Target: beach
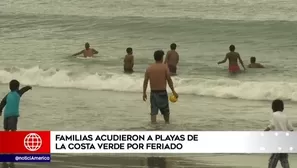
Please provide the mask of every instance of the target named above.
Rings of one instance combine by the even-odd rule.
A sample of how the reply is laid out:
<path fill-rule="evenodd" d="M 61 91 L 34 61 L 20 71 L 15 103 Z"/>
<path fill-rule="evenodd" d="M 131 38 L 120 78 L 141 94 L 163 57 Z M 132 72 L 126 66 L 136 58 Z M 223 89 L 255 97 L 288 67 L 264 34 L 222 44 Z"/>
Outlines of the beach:
<path fill-rule="evenodd" d="M 78 0 L 61 1 L 33 0 L 24 1 L 18 0 L 1 0 L 0 5 L 1 44 L 0 75 L 0 95 L 5 96 L 8 92 L 8 82 L 13 79 L 20 80 L 21 86 L 32 85 L 33 89 L 22 96 L 20 109 L 19 130 L 86 131 L 98 131 L 125 130 L 144 131 L 151 130 L 176 131 L 262 131 L 268 125 L 271 114 L 271 101 L 277 98 L 283 99 L 285 103 L 285 111 L 296 127 L 297 123 L 296 105 L 297 97 L 296 59 L 297 43 L 294 34 L 297 34 L 297 5 L 294 0 L 275 1 L 253 0 L 246 1 L 228 0 L 224 1 L 184 0 L 153 1 L 135 0 L 90 0 L 86 2 Z M 178 75 L 172 78 L 180 97 L 177 103 L 170 103 L 171 113 L 171 124 L 163 125 L 162 116 L 158 115 L 158 123 L 155 127 L 150 124 L 150 102 L 142 102 L 142 84 L 145 70 L 149 64 L 153 63 L 153 51 L 161 49 L 166 52 L 174 41 L 177 45 L 177 50 L 180 55 L 180 62 L 177 69 Z M 169 163 L 166 168 L 189 167 L 266 167 L 270 154 L 257 155 L 218 154 L 193 154 L 173 156 L 165 155 L 159 161 L 162 168 L 164 160 Z M 53 155 L 53 162 L 49 164 L 19 164 L 19 167 L 108 167 L 148 167 L 148 158 L 156 156 L 141 155 L 137 157 L 123 154 L 114 156 L 100 155 Z M 223 59 L 231 44 L 235 45 L 245 64 L 249 64 L 250 57 L 254 56 L 267 68 L 261 69 L 249 69 L 244 73 L 231 78 L 227 72 L 228 64 L 216 65 Z M 129 75 L 123 73 L 123 61 L 127 47 L 133 47 L 135 58 L 135 73 Z M 82 50 L 86 41 L 99 52 L 96 58 L 90 59 L 71 57 L 71 55 Z M 297 166 L 295 154 L 289 156 L 291 167 Z"/>

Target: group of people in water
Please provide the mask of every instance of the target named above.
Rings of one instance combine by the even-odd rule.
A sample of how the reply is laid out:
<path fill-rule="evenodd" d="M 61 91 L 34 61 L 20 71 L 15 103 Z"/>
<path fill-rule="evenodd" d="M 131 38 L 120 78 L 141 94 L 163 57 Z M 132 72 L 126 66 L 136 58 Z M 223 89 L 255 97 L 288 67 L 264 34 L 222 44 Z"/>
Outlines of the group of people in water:
<path fill-rule="evenodd" d="M 169 66 L 168 67 L 170 71 L 171 75 L 175 75 L 177 70 L 177 65 L 179 61 L 179 55 L 176 51 L 177 45 L 174 43 L 173 42 L 170 46 L 170 50 L 167 52 L 166 57 L 164 63 Z M 134 60 L 133 49 L 130 47 L 126 49 L 126 54 L 124 58 L 124 72 L 127 73 L 132 73 L 134 72 L 133 67 L 134 69 Z M 85 43 L 85 49 L 84 49 L 79 52 L 72 55 L 73 56 L 83 55 L 83 56 L 87 58 L 90 57 L 94 57 L 95 54 L 98 54 L 98 51 L 92 48 L 90 48 L 90 44 L 89 43 Z"/>
<path fill-rule="evenodd" d="M 246 70 L 246 69 L 242 60 L 239 53 L 235 51 L 235 46 L 230 44 L 229 48 L 230 52 L 228 52 L 223 60 L 218 62 L 218 64 L 220 64 L 225 63 L 228 59 L 229 63 L 229 73 L 234 74 L 241 72 L 241 70 L 238 64 L 238 62 L 240 63 L 244 71 Z M 176 50 L 177 46 L 174 42 L 170 45 L 170 49 L 167 53 L 164 62 L 167 66 L 171 75 L 176 75 L 177 71 L 177 66 L 179 62 L 179 55 L 177 51 Z M 127 73 L 133 73 L 134 61 L 133 49 L 130 47 L 126 49 L 126 54 L 124 58 L 124 72 Z M 90 44 L 89 43 L 85 43 L 85 49 L 84 49 L 79 52 L 72 55 L 73 56 L 77 56 L 82 54 L 85 57 L 94 57 L 95 54 L 98 54 L 98 51 L 92 48 L 90 48 Z M 251 57 L 250 59 L 250 63 L 247 68 L 264 68 L 264 67 L 261 63 L 256 63 L 256 57 Z"/>
<path fill-rule="evenodd" d="M 165 54 L 163 50 L 158 50 L 154 52 L 155 63 L 150 65 L 146 70 L 144 79 L 143 84 L 143 100 L 146 101 L 147 99 L 146 89 L 147 91 L 148 82 L 150 82 L 151 94 L 150 93 L 151 115 L 151 122 L 156 124 L 156 117 L 159 110 L 163 116 L 166 123 L 169 123 L 169 112 L 170 114 L 169 106 L 168 95 L 166 90 L 167 82 L 172 92 L 172 94 L 177 100 L 178 95 L 175 91 L 173 83 L 171 76 L 176 75 L 177 73 L 177 66 L 179 62 L 179 54 L 176 50 L 177 46 L 174 42 L 170 46 L 170 50 L 166 54 L 165 59 L 163 58 Z M 239 53 L 235 51 L 235 46 L 230 44 L 229 48 L 230 52 L 226 53 L 225 59 L 217 63 L 220 64 L 225 63 L 228 59 L 229 63 L 229 73 L 234 74 L 241 72 L 238 62 L 239 62 L 245 71 L 246 69 L 242 60 Z M 126 49 L 126 53 L 124 60 L 124 66 L 123 68 L 125 73 L 133 73 L 134 61 L 133 49 L 129 47 Z M 85 43 L 85 49 L 72 55 L 75 56 L 83 54 L 84 57 L 92 57 L 99 52 L 92 48 L 90 48 L 90 43 Z M 247 66 L 250 68 L 264 68 L 264 66 L 256 62 L 256 57 L 251 57 L 250 59 L 251 63 Z"/>

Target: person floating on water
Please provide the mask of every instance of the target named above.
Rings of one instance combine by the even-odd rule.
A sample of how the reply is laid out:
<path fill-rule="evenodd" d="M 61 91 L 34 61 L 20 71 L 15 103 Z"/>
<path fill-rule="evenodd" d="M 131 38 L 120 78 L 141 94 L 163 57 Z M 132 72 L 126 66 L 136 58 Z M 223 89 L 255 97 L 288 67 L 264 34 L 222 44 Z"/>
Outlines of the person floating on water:
<path fill-rule="evenodd" d="M 129 47 L 129 48 L 126 49 L 127 54 L 125 55 L 124 62 L 124 72 L 127 73 L 133 73 L 134 71 L 133 72 L 134 60 L 133 49 Z"/>
<path fill-rule="evenodd" d="M 90 48 L 90 44 L 89 43 L 85 43 L 85 49 L 79 52 L 72 55 L 73 56 L 75 56 L 83 54 L 83 55 L 85 58 L 90 57 L 94 57 L 94 54 L 98 54 L 98 51 L 94 50 L 96 49 Z"/>
<path fill-rule="evenodd" d="M 235 52 L 235 47 L 234 45 L 230 45 L 229 48 L 230 52 L 227 53 L 224 59 L 225 60 L 223 60 L 217 63 L 220 64 L 225 63 L 227 60 L 228 58 L 229 62 L 229 71 L 231 74 L 235 74 L 241 71 L 239 66 L 238 63 L 238 59 L 239 61 L 245 71 L 246 69 L 242 60 L 239 53 L 237 52 Z"/>
<path fill-rule="evenodd" d="M 19 114 L 19 109 L 20 99 L 23 94 L 33 88 L 30 86 L 26 86 L 19 90 L 19 87 L 20 83 L 16 80 L 11 80 L 9 84 L 9 87 L 11 91 L 3 98 L 0 104 L 0 117 L 2 114 L 3 109 L 5 106 L 4 113 L 4 118 L 3 125 L 4 131 L 16 131 L 17 129 L 18 120 Z M 3 163 L 2 167 L 14 167 L 14 163 L 12 161 L 8 166 L 8 163 L 4 162 Z"/>
<path fill-rule="evenodd" d="M 251 57 L 250 60 L 250 65 L 249 63 L 248 68 L 264 68 L 264 66 L 262 64 L 258 63 L 256 63 L 256 57 Z"/>
<path fill-rule="evenodd" d="M 169 70 L 171 74 L 172 75 L 176 75 L 177 71 L 177 65 L 179 61 L 179 55 L 176 51 L 177 45 L 174 43 L 173 42 L 170 46 L 171 51 L 170 49 L 167 53 L 166 56 L 164 63 L 168 65 Z"/>
<path fill-rule="evenodd" d="M 290 131 L 294 131 L 294 129 L 286 114 L 282 111 L 284 111 L 284 104 L 282 100 L 277 99 L 272 102 L 272 110 L 273 112 L 271 121 L 267 128 L 263 131 L 286 131 L 284 132 Z M 288 154 L 286 153 L 276 153 L 272 154 L 269 160 L 268 168 L 276 168 L 278 161 L 280 161 L 282 167 L 285 168 L 289 168 Z"/>
<path fill-rule="evenodd" d="M 178 95 L 175 91 L 173 84 L 173 82 L 170 76 L 170 73 L 166 64 L 163 64 L 164 51 L 160 50 L 156 50 L 154 54 L 155 63 L 149 66 L 146 71 L 145 74 L 143 85 L 143 101 L 147 101 L 147 96 L 146 92 L 148 83 L 150 80 L 151 95 L 150 93 L 151 115 L 151 122 L 152 124 L 156 123 L 157 116 L 159 109 L 165 120 L 165 123 L 169 124 L 169 119 L 170 111 L 169 106 L 168 95 L 166 90 L 167 82 L 173 94 L 178 99 Z"/>

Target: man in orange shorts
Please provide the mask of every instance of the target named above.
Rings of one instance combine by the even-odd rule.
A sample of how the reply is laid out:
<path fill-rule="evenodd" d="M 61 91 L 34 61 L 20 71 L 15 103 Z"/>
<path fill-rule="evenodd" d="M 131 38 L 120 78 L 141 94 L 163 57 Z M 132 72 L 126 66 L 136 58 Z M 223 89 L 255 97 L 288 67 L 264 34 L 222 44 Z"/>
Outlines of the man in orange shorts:
<path fill-rule="evenodd" d="M 224 59 L 225 60 L 223 60 L 217 63 L 220 64 L 225 63 L 227 60 L 228 58 L 229 62 L 229 73 L 234 74 L 235 74 L 241 71 L 239 66 L 238 63 L 238 59 L 239 61 L 245 71 L 246 69 L 241 58 L 239 53 L 237 52 L 235 52 L 235 47 L 234 45 L 230 45 L 229 50 L 231 51 L 227 53 Z"/>

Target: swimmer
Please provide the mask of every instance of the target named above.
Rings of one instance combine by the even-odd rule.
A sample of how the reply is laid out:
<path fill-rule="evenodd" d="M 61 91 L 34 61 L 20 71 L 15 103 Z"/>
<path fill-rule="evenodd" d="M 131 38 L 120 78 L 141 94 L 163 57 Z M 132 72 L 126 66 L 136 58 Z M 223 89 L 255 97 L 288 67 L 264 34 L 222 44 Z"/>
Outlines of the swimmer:
<path fill-rule="evenodd" d="M 256 63 L 256 58 L 255 57 L 251 57 L 250 60 L 250 65 L 249 63 L 248 68 L 264 68 L 264 66 L 262 64 L 258 63 Z"/>
<path fill-rule="evenodd" d="M 127 54 L 124 59 L 124 72 L 127 73 L 133 73 L 134 71 L 133 72 L 134 60 L 133 49 L 129 47 L 129 48 L 126 49 Z"/>
<path fill-rule="evenodd" d="M 245 72 L 246 69 L 241 58 L 239 53 L 237 52 L 235 52 L 235 47 L 234 45 L 230 45 L 229 50 L 231 51 L 227 53 L 224 59 L 225 60 L 223 60 L 217 63 L 220 64 L 225 63 L 227 60 L 228 58 L 229 62 L 229 73 L 231 74 L 235 74 L 240 72 L 241 71 L 239 66 L 238 63 L 238 59 L 239 61 L 242 66 Z"/>
<path fill-rule="evenodd" d="M 94 54 L 98 54 L 98 51 L 94 50 L 96 49 L 90 48 L 90 44 L 89 43 L 85 43 L 85 49 L 79 52 L 72 55 L 73 56 L 75 56 L 83 54 L 83 55 L 85 58 L 90 57 L 94 57 Z"/>
<path fill-rule="evenodd" d="M 155 63 L 149 66 L 146 71 L 145 74 L 143 85 L 143 101 L 147 101 L 147 96 L 146 92 L 148 83 L 150 80 L 151 95 L 150 93 L 151 115 L 151 123 L 154 124 L 156 123 L 156 119 L 159 109 L 163 116 L 166 124 L 169 124 L 169 118 L 170 112 L 168 99 L 168 95 L 166 90 L 167 82 L 173 94 L 176 98 L 178 98 L 178 94 L 176 93 L 174 88 L 172 79 L 171 79 L 169 70 L 166 64 L 163 64 L 164 51 L 160 50 L 156 50 L 154 54 Z"/>
<path fill-rule="evenodd" d="M 172 75 L 176 75 L 177 71 L 177 65 L 179 61 L 179 55 L 176 50 L 177 45 L 174 43 L 173 42 L 170 46 L 171 51 L 170 49 L 167 53 L 166 56 L 164 63 L 168 65 L 169 70 L 171 74 Z"/>

